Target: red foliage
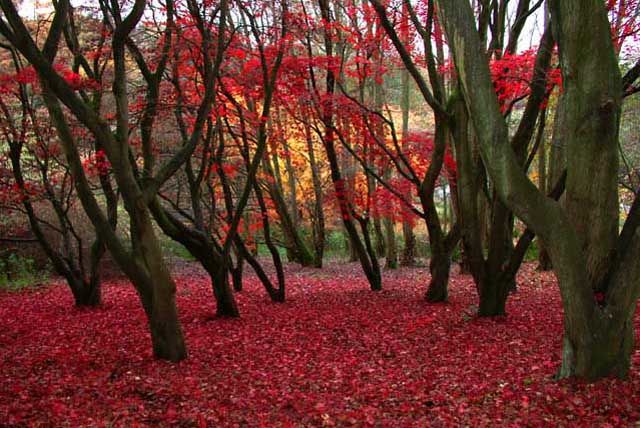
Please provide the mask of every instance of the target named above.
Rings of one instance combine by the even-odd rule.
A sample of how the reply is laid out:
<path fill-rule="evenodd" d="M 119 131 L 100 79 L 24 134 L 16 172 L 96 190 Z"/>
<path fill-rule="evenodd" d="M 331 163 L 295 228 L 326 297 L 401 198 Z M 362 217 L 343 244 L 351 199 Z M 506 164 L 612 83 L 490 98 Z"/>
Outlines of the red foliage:
<path fill-rule="evenodd" d="M 5 93 L 9 90 L 8 87 L 17 84 L 30 84 L 34 85 L 38 83 L 37 74 L 32 66 L 23 67 L 18 73 L 12 73 L 0 74 L 0 93 Z M 84 77 L 61 64 L 55 64 L 54 66 L 55 70 L 59 73 L 71 88 L 75 90 L 87 89 L 92 90 L 97 90 L 101 87 L 100 83 L 88 78 Z"/>
<path fill-rule="evenodd" d="M 15 208 L 15 205 L 17 205 L 28 199 L 32 200 L 42 194 L 42 188 L 37 182 L 25 182 L 22 187 L 13 181 L 13 176 L 8 176 L 6 173 L 0 179 L 0 205 L 7 207 L 11 207 Z"/>
<path fill-rule="evenodd" d="M 506 53 L 498 59 L 492 57 L 489 65 L 492 79 L 502 113 L 510 111 L 516 103 L 526 98 L 530 93 L 530 87 L 533 76 L 537 51 L 537 48 L 534 48 L 515 54 Z M 557 86 L 562 91 L 562 78 L 560 69 L 552 65 L 546 76 L 546 91 L 548 96 Z M 444 74 L 449 74 L 453 75 L 455 71 L 453 63 L 448 60 L 445 64 L 439 67 L 439 71 Z M 548 100 L 546 98 L 541 107 L 545 107 Z"/>
<path fill-rule="evenodd" d="M 0 294 L 0 368 L 0 426 L 138 427 L 143 426 L 216 427 L 281 427 L 570 426 L 634 426 L 640 419 L 640 353 L 636 351 L 630 381 L 606 380 L 590 386 L 576 381 L 555 381 L 552 377 L 559 363 L 562 323 L 560 300 L 553 276 L 536 274 L 530 265 L 519 278 L 520 291 L 509 300 L 508 318 L 476 319 L 471 315 L 476 298 L 470 277 L 453 275 L 451 283 L 451 305 L 429 305 L 423 301 L 423 286 L 429 277 L 426 268 L 385 273 L 385 292 L 370 293 L 353 264 L 320 271 L 290 267 L 290 299 L 285 305 L 269 303 L 254 277 L 247 278 L 246 291 L 237 295 L 243 318 L 239 320 L 212 319 L 213 303 L 205 274 L 185 269 L 178 281 L 178 301 L 191 357 L 180 365 L 152 360 L 146 321 L 132 287 L 123 280 L 113 280 L 105 285 L 104 306 L 97 310 L 76 310 L 66 287 L 58 285 L 32 292 Z"/>
<path fill-rule="evenodd" d="M 89 176 L 95 176 L 107 174 L 111 166 L 109 161 L 106 156 L 105 152 L 103 150 L 99 150 L 94 154 L 92 154 L 87 158 L 83 161 L 83 166 Z"/>
<path fill-rule="evenodd" d="M 640 33 L 640 21 L 638 13 L 640 5 L 638 0 L 606 0 L 606 6 L 609 13 L 609 17 L 611 26 L 612 39 L 617 52 L 625 54 L 624 56 L 637 54 L 637 44 Z M 624 50 L 628 52 L 621 52 Z"/>
<path fill-rule="evenodd" d="M 529 95 L 530 91 L 530 85 L 534 72 L 537 49 L 532 49 L 516 54 L 511 54 L 507 53 L 499 59 L 492 60 L 490 64 L 491 75 L 502 111 L 505 112 L 511 108 L 515 102 Z M 546 81 L 547 93 L 553 90 L 555 86 L 561 87 L 561 74 L 559 68 L 551 68 L 546 77 Z"/>

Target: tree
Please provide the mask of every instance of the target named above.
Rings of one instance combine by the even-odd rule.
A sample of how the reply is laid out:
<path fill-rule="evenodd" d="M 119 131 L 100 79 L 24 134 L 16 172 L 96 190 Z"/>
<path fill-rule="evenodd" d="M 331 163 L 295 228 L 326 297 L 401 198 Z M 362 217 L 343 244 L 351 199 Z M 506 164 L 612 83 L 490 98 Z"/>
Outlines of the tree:
<path fill-rule="evenodd" d="M 437 89 L 431 94 L 408 48 L 404 45 L 388 18 L 385 26 L 406 67 L 411 73 L 427 102 L 434 111 L 436 135 L 451 142 L 455 149 L 459 167 L 457 172 L 458 186 L 452 186 L 452 206 L 459 223 L 449 231 L 452 239 L 459 226 L 462 232 L 464 262 L 474 277 L 480 298 L 479 311 L 480 316 L 504 315 L 508 293 L 515 285 L 515 277 L 532 237 L 527 234 L 522 236 L 516 252 L 512 243 L 513 216 L 509 209 L 501 202 L 485 177 L 485 169 L 480 160 L 474 156 L 474 134 L 468 132 L 468 116 L 457 90 L 457 77 L 447 72 L 440 24 L 434 13 L 434 2 L 427 2 L 420 15 L 409 2 L 402 2 L 403 7 L 423 41 L 431 87 Z M 528 152 L 541 106 L 552 87 L 547 71 L 551 58 L 551 33 L 547 32 L 536 55 L 534 51 L 514 54 L 525 21 L 542 3 L 531 6 L 529 0 L 521 0 L 518 5 L 512 26 L 508 29 L 509 38 L 506 42 L 506 2 L 480 3 L 479 8 L 479 28 L 485 45 L 489 26 L 493 37 L 489 42 L 493 87 L 499 97 L 502 113 L 508 116 L 520 99 L 527 99 L 527 104 L 512 141 L 523 169 L 527 169 L 533 158 Z M 446 299 L 446 279 L 450 263 L 446 263 L 445 250 L 450 247 L 437 242 L 457 243 L 457 240 L 441 240 L 442 232 L 438 232 L 436 216 L 431 213 L 429 226 L 433 257 L 431 263 L 438 275 L 434 275 L 428 294 L 430 301 Z M 378 2 L 374 2 L 383 19 L 386 12 Z M 494 20 L 486 20 L 487 13 L 493 14 Z M 442 66 L 436 67 L 435 56 Z M 423 188 L 420 200 L 425 200 Z"/>
<path fill-rule="evenodd" d="M 285 301 L 285 281 L 282 263 L 278 251 L 272 241 L 266 204 L 257 177 L 260 167 L 267 161 L 268 133 L 267 127 L 271 113 L 272 104 L 277 91 L 279 71 L 286 51 L 289 45 L 288 28 L 287 21 L 289 17 L 288 4 L 287 0 L 281 0 L 279 14 L 274 11 L 273 20 L 280 23 L 273 26 L 273 32 L 261 33 L 259 19 L 267 5 L 257 4 L 255 8 L 240 4 L 242 20 L 247 20 L 258 53 L 252 64 L 253 72 L 259 76 L 263 86 L 256 92 L 262 94 L 262 107 L 258 113 L 257 101 L 254 97 L 255 89 L 246 92 L 252 95 L 246 96 L 247 112 L 254 118 L 255 138 L 255 151 L 253 157 L 250 156 L 249 143 L 249 135 L 243 107 L 228 90 L 224 94 L 234 106 L 240 120 L 240 134 L 233 137 L 242 142 L 238 145 L 246 166 L 247 175 L 245 185 L 238 198 L 233 215 L 230 219 L 228 233 L 223 245 L 223 254 L 229 254 L 232 242 L 236 242 L 243 255 L 252 266 L 265 286 L 272 300 L 280 302 Z M 264 272 L 255 259 L 246 250 L 237 237 L 237 230 L 242 217 L 242 212 L 253 190 L 259 205 L 264 236 L 275 266 L 278 280 L 278 289 L 274 288 Z M 229 196 L 225 196 L 228 212 L 232 211 Z M 254 86 L 256 79 L 252 79 L 248 83 Z"/>
<path fill-rule="evenodd" d="M 640 235 L 637 230 L 638 216 L 634 209 L 619 234 L 616 176 L 618 164 L 617 145 L 620 106 L 623 86 L 605 6 L 602 0 L 555 0 L 550 3 L 551 17 L 560 55 L 564 88 L 559 107 L 565 115 L 563 125 L 567 156 L 566 210 L 536 189 L 522 170 L 509 144 L 508 133 L 491 80 L 488 62 L 480 43 L 469 4 L 463 0 L 437 0 L 460 80 L 463 95 L 478 137 L 483 160 L 503 202 L 539 236 L 548 248 L 561 291 L 565 318 L 561 377 L 578 376 L 592 380 L 612 374 L 623 377 L 628 373 L 634 339 L 633 316 L 640 289 L 640 266 L 634 262 L 640 255 Z M 637 195 L 633 206 L 639 206 Z"/>
<path fill-rule="evenodd" d="M 428 168 L 420 175 L 407 164 L 397 172 L 405 175 L 414 186 L 422 208 L 422 213 L 416 213 L 424 219 L 428 229 L 431 254 L 429 266 L 431 277 L 426 296 L 429 302 L 445 302 L 448 298 L 448 284 L 451 262 L 451 256 L 460 238 L 460 229 L 457 223 L 448 232 L 444 230 L 435 202 L 435 191 L 441 171 L 445 163 L 446 152 L 452 125 L 448 108 L 448 96 L 445 89 L 445 78 L 438 70 L 432 44 L 432 37 L 436 31 L 435 12 L 432 1 L 428 2 L 426 25 L 422 24 L 413 7 L 409 2 L 403 2 L 404 7 L 423 42 L 425 50 L 424 57 L 427 67 L 429 83 L 423 77 L 409 51 L 388 16 L 385 8 L 379 0 L 370 0 L 380 20 L 381 25 L 397 50 L 402 61 L 416 83 L 424 100 L 433 109 L 434 119 L 433 148 L 430 152 Z M 455 185 L 455 174 L 452 174 L 451 183 Z"/>
<path fill-rule="evenodd" d="M 222 152 L 215 145 L 221 125 L 217 110 L 213 108 L 206 121 L 191 112 L 198 112 L 198 106 L 215 103 L 215 85 L 201 96 L 200 81 L 206 81 L 215 75 L 213 84 L 220 73 L 228 37 L 226 25 L 229 2 L 222 1 L 218 8 L 203 9 L 193 2 L 187 2 L 186 10 L 175 10 L 176 17 L 167 17 L 177 22 L 175 40 L 171 53 L 167 50 L 153 74 L 136 45 L 128 44 L 145 80 L 147 88 L 140 127 L 143 151 L 142 156 L 145 161 L 144 176 L 150 176 L 154 161 L 153 122 L 155 115 L 150 109 L 159 104 L 162 90 L 162 71 L 170 65 L 175 107 L 174 114 L 181 141 L 178 149 L 195 145 L 199 148 L 183 163 L 192 215 L 186 215 L 188 221 L 182 221 L 180 216 L 186 212 L 180 209 L 180 203 L 163 194 L 165 200 L 169 200 L 174 211 L 164 207 L 158 197 L 151 205 L 153 214 L 158 224 L 167 235 L 184 246 L 201 264 L 210 275 L 213 292 L 217 306 L 216 314 L 220 316 L 237 317 L 239 313 L 228 279 L 229 262 L 221 250 L 221 246 L 214 239 L 212 229 L 217 222 L 205 222 L 205 212 L 202 196 L 206 181 L 211 179 L 211 170 L 217 154 Z M 212 23 L 217 15 L 219 24 L 215 28 Z"/>
<path fill-rule="evenodd" d="M 330 175 L 343 224 L 348 235 L 350 243 L 358 258 L 372 290 L 377 291 L 382 289 L 380 267 L 370 238 L 369 227 L 369 216 L 367 211 L 358 211 L 352 198 L 340 165 L 336 143 L 340 139 L 337 130 L 338 121 L 336 117 L 336 94 L 339 65 L 340 57 L 335 55 L 336 21 L 329 0 L 318 0 L 322 29 L 322 36 L 325 56 L 321 60 L 309 61 L 309 74 L 311 90 L 321 124 L 324 130 L 316 130 L 323 144 L 330 168 Z M 323 88 L 316 76 L 316 71 L 313 64 L 324 65 L 325 79 Z M 309 59 L 315 58 L 311 39 L 309 35 L 305 41 L 305 46 Z M 305 19 L 308 27 L 311 18 L 305 12 Z M 356 227 L 356 222 L 360 226 L 361 238 Z"/>
<path fill-rule="evenodd" d="M 400 261 L 400 266 L 413 266 L 415 263 L 415 248 L 416 240 L 411 219 L 403 219 L 402 223 L 402 227 L 404 242 L 404 246 Z M 407 69 L 403 68 L 401 71 L 401 86 L 402 132 L 403 138 L 408 135 L 409 129 L 410 97 L 410 84 L 411 76 Z M 405 6 L 403 10 L 400 30 L 401 42 L 408 46 L 410 40 L 410 29 L 408 13 Z"/>
<path fill-rule="evenodd" d="M 461 165 L 459 172 L 461 181 L 468 187 L 460 189 L 461 208 L 460 213 L 463 224 L 463 243 L 480 297 L 479 314 L 483 316 L 502 315 L 506 313 L 506 303 L 509 292 L 515 287 L 515 276 L 523 259 L 528 237 L 523 234 L 515 250 L 513 243 L 513 215 L 500 199 L 492 182 L 492 191 L 487 191 L 483 179 L 485 167 L 472 156 L 472 139 L 464 130 L 468 120 L 463 104 L 458 111 L 461 131 L 455 136 L 456 146 Z M 523 171 L 528 170 L 537 149 L 535 145 L 531 147 L 537 124 L 542 129 L 544 112 L 541 108 L 554 85 L 550 68 L 554 41 L 548 28 L 543 35 L 536 54 L 532 51 L 516 54 L 505 53 L 502 57 L 491 62 L 492 79 L 503 115 L 511 111 L 514 102 L 527 96 L 527 102 L 511 141 L 512 146 Z M 478 215 L 480 202 L 475 195 L 490 194 L 486 203 L 489 209 L 488 238 L 486 244 L 481 233 L 482 223 Z"/>
<path fill-rule="evenodd" d="M 145 1 L 135 1 L 126 17 L 117 3 L 103 4 L 103 16 L 111 35 L 111 52 L 113 63 L 113 80 L 112 93 L 116 107 L 116 124 L 114 132 L 89 101 L 76 92 L 53 66 L 60 40 L 69 21 L 70 4 L 67 0 L 56 3 L 54 17 L 43 47 L 38 47 L 12 2 L 3 0 L 0 4 L 4 15 L 0 22 L 0 32 L 35 69 L 43 89 L 43 97 L 69 165 L 78 196 L 99 237 L 103 241 L 118 264 L 131 280 L 138 293 L 149 322 L 154 355 L 158 358 L 176 361 L 185 358 L 187 353 L 175 303 L 175 284 L 165 263 L 148 206 L 158 189 L 182 164 L 194 148 L 187 147 L 160 168 L 156 176 L 147 177 L 148 186 L 142 186 L 137 179 L 130 158 L 130 130 L 127 80 L 126 46 L 131 32 L 139 22 L 145 10 Z M 83 125 L 104 151 L 110 163 L 130 220 L 131 251 L 114 232 L 112 225 L 102 210 L 84 172 L 76 138 L 71 129 L 64 107 Z M 201 108 L 202 116 L 207 117 L 210 106 L 205 104 Z M 213 76 L 208 76 L 208 88 L 212 86 Z"/>

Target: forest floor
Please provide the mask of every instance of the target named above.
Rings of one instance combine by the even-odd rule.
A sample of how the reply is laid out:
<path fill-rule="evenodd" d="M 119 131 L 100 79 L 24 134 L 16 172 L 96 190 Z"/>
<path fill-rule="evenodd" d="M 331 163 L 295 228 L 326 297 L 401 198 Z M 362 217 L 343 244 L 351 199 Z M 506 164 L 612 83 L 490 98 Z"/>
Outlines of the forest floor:
<path fill-rule="evenodd" d="M 195 264 L 185 263 L 176 269 L 178 307 L 189 350 L 188 360 L 175 364 L 153 360 L 145 318 L 133 288 L 122 278 L 105 282 L 103 307 L 92 310 L 73 308 L 70 291 L 60 283 L 29 291 L 0 293 L 0 427 L 133 427 L 142 426 L 213 427 L 430 427 L 615 426 L 640 427 L 640 351 L 635 351 L 631 377 L 628 381 L 606 380 L 590 385 L 575 381 L 556 381 L 553 377 L 561 360 L 562 312 L 557 285 L 552 274 L 535 272 L 532 265 L 525 266 L 518 279 L 519 292 L 509 297 L 507 318 L 479 319 L 474 316 L 477 297 L 470 277 L 453 273 L 450 285 L 450 304 L 427 304 L 423 298 L 429 273 L 425 268 L 386 271 L 383 292 L 370 292 L 358 265 L 333 263 L 323 270 L 287 266 L 288 292 L 286 304 L 271 303 L 253 275 L 246 275 L 245 290 L 237 295 L 242 318 L 217 320 L 208 279 Z"/>

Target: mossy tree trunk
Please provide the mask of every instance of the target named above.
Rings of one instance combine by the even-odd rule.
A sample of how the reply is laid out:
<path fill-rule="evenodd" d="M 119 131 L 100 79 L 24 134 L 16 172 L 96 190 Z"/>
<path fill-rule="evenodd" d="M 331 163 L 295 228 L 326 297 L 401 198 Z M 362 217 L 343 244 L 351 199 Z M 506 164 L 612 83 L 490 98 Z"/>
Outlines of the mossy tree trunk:
<path fill-rule="evenodd" d="M 640 254 L 640 202 L 636 199 L 622 231 L 618 235 L 617 170 L 617 143 L 622 95 L 622 82 L 604 3 L 597 0 L 551 0 L 550 5 L 552 23 L 559 48 L 564 88 L 559 107 L 564 115 L 564 143 L 567 148 L 566 211 L 555 201 L 546 197 L 526 178 L 509 143 L 507 126 L 501 113 L 491 80 L 487 58 L 483 55 L 471 8 L 465 0 L 437 0 L 460 80 L 464 97 L 480 143 L 482 158 L 502 201 L 543 240 L 548 249 L 559 284 L 564 310 L 563 358 L 559 376 L 577 376 L 592 380 L 611 375 L 623 377 L 628 373 L 633 343 L 633 317 L 640 292 L 640 265 L 636 262 Z"/>
<path fill-rule="evenodd" d="M 463 232 L 463 250 L 469 269 L 473 276 L 479 295 L 479 316 L 498 316 L 505 315 L 506 301 L 510 291 L 516 289 L 515 274 L 523 260 L 519 257 L 513 257 L 513 227 L 514 219 L 511 209 L 507 207 L 499 196 L 496 184 L 492 183 L 491 189 L 483 189 L 486 168 L 482 160 L 476 157 L 474 144 L 476 136 L 468 130 L 469 119 L 465 104 L 460 98 L 452 101 L 454 116 L 453 136 L 457 155 L 460 203 L 458 209 Z M 523 172 L 527 169 L 529 147 L 535 131 L 541 103 L 545 94 L 545 75 L 550 63 L 553 40 L 551 32 L 548 28 L 542 38 L 536 59 L 534 75 L 532 79 L 531 92 L 522 118 L 511 141 L 513 152 Z M 491 216 L 485 221 L 483 205 Z M 505 275 L 506 271 L 514 271 L 512 275 Z"/>

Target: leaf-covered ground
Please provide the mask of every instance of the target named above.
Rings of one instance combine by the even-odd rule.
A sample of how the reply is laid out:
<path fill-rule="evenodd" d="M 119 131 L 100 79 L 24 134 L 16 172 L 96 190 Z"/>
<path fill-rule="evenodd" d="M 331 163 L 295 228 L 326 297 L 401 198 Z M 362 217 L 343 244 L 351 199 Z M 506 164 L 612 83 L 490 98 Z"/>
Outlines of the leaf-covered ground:
<path fill-rule="evenodd" d="M 75 309 L 65 286 L 52 286 L 40 291 L 0 294 L 0 427 L 125 427 L 148 426 L 205 427 L 274 427 L 577 426 L 640 426 L 640 351 L 636 351 L 630 381 L 607 380 L 593 385 L 551 379 L 559 363 L 562 315 L 557 288 L 552 275 L 534 273 L 530 265 L 519 277 L 520 291 L 509 300 L 508 317 L 501 319 L 477 319 L 473 315 L 476 296 L 469 276 L 452 275 L 449 305 L 429 305 L 423 301 L 427 272 L 423 269 L 405 269 L 385 274 L 385 291 L 371 293 L 355 265 L 332 265 L 322 271 L 288 267 L 288 302 L 283 304 L 270 303 L 256 280 L 248 276 L 244 291 L 237 296 L 243 317 L 237 321 L 212 318 L 213 305 L 207 278 L 195 267 L 188 266 L 177 273 L 179 309 L 190 352 L 189 360 L 176 365 L 152 360 L 145 319 L 132 287 L 124 280 L 113 280 L 105 285 L 104 306 L 96 310 Z"/>

